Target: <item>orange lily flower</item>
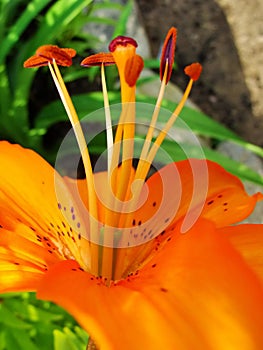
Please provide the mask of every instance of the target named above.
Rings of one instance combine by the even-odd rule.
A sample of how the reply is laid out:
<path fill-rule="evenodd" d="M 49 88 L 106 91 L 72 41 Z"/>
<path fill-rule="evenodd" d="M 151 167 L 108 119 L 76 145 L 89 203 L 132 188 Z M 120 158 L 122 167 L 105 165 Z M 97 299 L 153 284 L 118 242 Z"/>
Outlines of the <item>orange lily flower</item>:
<path fill-rule="evenodd" d="M 192 159 L 169 164 L 149 176 L 149 170 L 158 149 L 181 110 L 194 82 L 202 71 L 199 63 L 188 66 L 185 70 L 190 79 L 182 100 L 154 141 L 153 135 L 165 87 L 171 75 L 176 36 L 176 31 L 173 27 L 166 37 L 161 62 L 161 89 L 137 167 L 133 166 L 135 123 L 135 83 L 143 67 L 143 59 L 136 54 L 136 43 L 132 38 L 118 37 L 110 44 L 110 53 L 97 54 L 83 60 L 83 66 L 100 65 L 107 123 L 108 171 L 94 173 L 80 124 L 57 65 L 70 65 L 73 51 L 49 46 L 24 63 L 26 67 L 48 65 L 76 135 L 85 169 L 86 180 L 75 180 L 63 177 L 35 152 L 7 142 L 0 142 L 0 159 L 3 170 L 0 175 L 0 292 L 21 291 L 36 291 L 39 298 L 50 300 L 67 309 L 91 336 L 89 347 L 105 350 L 126 349 L 178 349 L 182 350 L 197 349 L 237 349 L 250 350 L 263 348 L 263 297 L 262 280 L 263 276 L 262 225 L 250 224 L 232 226 L 248 216 L 263 195 L 258 193 L 251 196 L 246 193 L 241 181 L 211 161 Z M 104 65 L 116 64 L 119 71 L 121 86 L 122 109 L 115 136 L 112 130 L 104 71 Z"/>

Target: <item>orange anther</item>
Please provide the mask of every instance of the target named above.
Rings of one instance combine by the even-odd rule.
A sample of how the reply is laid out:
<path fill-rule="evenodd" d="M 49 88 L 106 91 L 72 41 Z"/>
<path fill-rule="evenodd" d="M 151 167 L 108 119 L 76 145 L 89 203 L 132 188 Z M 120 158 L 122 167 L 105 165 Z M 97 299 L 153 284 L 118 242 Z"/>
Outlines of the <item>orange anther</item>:
<path fill-rule="evenodd" d="M 184 71 L 186 75 L 187 75 L 194 81 L 198 80 L 202 71 L 202 65 L 199 63 L 193 63 L 190 65 L 185 67 Z"/>
<path fill-rule="evenodd" d="M 82 60 L 81 65 L 82 66 L 88 67 L 95 66 L 100 66 L 103 64 L 106 66 L 115 64 L 115 61 L 113 55 L 110 53 L 99 53 L 97 54 L 96 54 L 89 56 Z"/>

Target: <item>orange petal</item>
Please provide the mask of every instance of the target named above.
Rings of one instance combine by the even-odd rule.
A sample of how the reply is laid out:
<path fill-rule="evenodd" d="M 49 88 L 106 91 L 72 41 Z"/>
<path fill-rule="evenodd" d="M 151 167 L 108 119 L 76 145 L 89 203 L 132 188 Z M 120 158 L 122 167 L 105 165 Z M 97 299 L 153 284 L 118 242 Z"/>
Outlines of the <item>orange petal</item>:
<path fill-rule="evenodd" d="M 260 193 L 250 196 L 245 192 L 243 185 L 239 179 L 226 171 L 220 166 L 213 162 L 205 160 L 190 159 L 170 164 L 161 169 L 149 178 L 144 186 L 138 208 L 132 216 L 122 212 L 122 227 L 132 228 L 133 233 L 131 245 L 143 243 L 158 235 L 169 227 L 171 228 L 178 220 L 184 219 L 183 230 L 187 231 L 201 215 L 202 216 L 214 222 L 217 227 L 222 227 L 230 224 L 239 222 L 248 216 L 253 210 L 258 200 L 263 197 Z M 95 175 L 96 189 L 99 197 L 106 205 L 101 205 L 99 211 L 103 216 L 109 195 L 109 189 L 107 185 L 107 173 L 99 173 Z M 84 203 L 87 196 L 85 181 L 78 181 L 80 195 Z M 111 225 L 111 222 L 107 222 L 106 225 Z"/>
<path fill-rule="evenodd" d="M 98 207 L 98 213 L 100 222 L 107 225 L 112 226 L 113 224 L 113 217 L 115 214 L 114 209 L 109 207 L 113 201 L 112 197 L 113 193 L 110 189 L 108 179 L 108 172 L 99 172 L 94 174 L 95 191 L 97 195 L 98 201 L 97 203 Z M 82 213 L 83 217 L 87 215 L 86 210 L 88 207 L 88 199 L 87 184 L 85 179 L 81 179 L 75 180 L 65 176 L 64 180 L 68 187 L 74 199 Z M 114 175 L 118 178 L 116 179 L 117 184 L 121 175 L 121 171 L 122 167 L 117 167 Z M 132 168 L 130 175 L 130 181 L 128 186 L 130 186 L 135 172 L 136 171 Z M 105 222 L 105 214 L 108 209 L 112 214 L 107 216 L 107 222 Z"/>
<path fill-rule="evenodd" d="M 54 264 L 60 260 L 55 254 L 51 255 L 48 250 L 14 233 L 4 229 L 0 229 L 0 275 L 0 293 L 6 292 L 23 291 L 36 291 L 39 282 L 48 267 Z"/>
<path fill-rule="evenodd" d="M 47 256 L 54 256 L 58 259 L 75 258 L 83 265 L 88 264 L 88 253 L 86 249 L 83 253 L 82 245 L 83 237 L 87 236 L 86 231 L 85 224 L 79 214 L 76 206 L 63 180 L 46 161 L 33 151 L 25 149 L 18 145 L 12 145 L 7 142 L 0 142 L 0 161 L 2 169 L 0 173 L 0 224 L 2 228 L 13 232 L 13 239 L 20 243 L 19 235 L 23 240 L 19 247 L 25 252 L 26 260 L 31 261 L 41 258 L 47 265 L 49 264 Z M 6 247 L 12 255 L 17 246 L 5 241 L 8 239 L 0 235 L 0 244 Z M 26 252 L 31 248 L 31 255 Z M 31 243 L 35 244 L 33 250 Z"/>
<path fill-rule="evenodd" d="M 227 172 L 220 166 L 213 162 L 205 160 L 191 159 L 170 164 L 161 169 L 151 177 L 146 183 L 149 192 L 146 203 L 137 211 L 135 220 L 143 222 L 153 219 L 153 214 L 155 217 L 155 221 L 160 224 L 165 224 L 165 220 L 171 224 L 185 216 L 183 230 L 186 231 L 201 216 L 213 221 L 217 227 L 220 227 L 239 222 L 248 216 L 253 210 L 258 200 L 263 198 L 262 194 L 257 194 L 250 196 L 245 192 L 244 187 L 240 180 L 236 177 Z"/>
<path fill-rule="evenodd" d="M 233 245 L 241 254 L 244 258 L 248 264 L 260 277 L 263 282 L 263 224 L 243 224 L 241 225 L 231 226 L 220 229 L 221 233 L 227 236 L 227 237 Z"/>
<path fill-rule="evenodd" d="M 76 263 L 68 261 L 57 264 L 53 269 L 46 274 L 38 292 L 39 297 L 53 301 L 66 308 L 91 335 L 100 349 L 176 349 L 185 350 L 194 349 L 198 350 L 209 349 L 219 350 L 224 349 L 240 349 L 244 350 L 259 349 L 263 347 L 262 325 L 263 319 L 263 297 L 262 287 L 256 277 L 236 251 L 221 234 L 215 231 L 211 222 L 199 221 L 185 236 L 177 232 L 175 237 L 138 273 L 108 288 L 87 273 L 79 271 Z"/>
<path fill-rule="evenodd" d="M 0 292 L 2 293 L 15 292 L 36 291 L 40 281 L 44 273 L 33 267 L 28 266 L 26 262 L 19 262 L 19 266 L 11 262 L 2 260 L 1 257 L 0 266 Z"/>

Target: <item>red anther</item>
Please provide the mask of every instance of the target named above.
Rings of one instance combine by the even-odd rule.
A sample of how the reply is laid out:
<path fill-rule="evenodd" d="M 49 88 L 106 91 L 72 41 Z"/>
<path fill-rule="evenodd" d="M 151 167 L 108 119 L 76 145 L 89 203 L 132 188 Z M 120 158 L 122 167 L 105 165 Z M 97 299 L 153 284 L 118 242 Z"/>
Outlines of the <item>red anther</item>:
<path fill-rule="evenodd" d="M 192 63 L 192 64 L 185 67 L 184 71 L 186 75 L 187 75 L 194 81 L 198 80 L 202 71 L 202 66 L 201 64 L 197 62 L 198 63 Z"/>
<path fill-rule="evenodd" d="M 172 27 L 171 27 L 167 34 L 163 47 L 162 52 L 160 64 L 160 79 L 162 80 L 164 75 L 166 64 L 167 61 L 168 63 L 168 71 L 166 79 L 166 84 L 169 82 L 172 72 L 174 60 L 174 56 L 176 44 L 176 40 L 177 32 L 176 28 Z"/>

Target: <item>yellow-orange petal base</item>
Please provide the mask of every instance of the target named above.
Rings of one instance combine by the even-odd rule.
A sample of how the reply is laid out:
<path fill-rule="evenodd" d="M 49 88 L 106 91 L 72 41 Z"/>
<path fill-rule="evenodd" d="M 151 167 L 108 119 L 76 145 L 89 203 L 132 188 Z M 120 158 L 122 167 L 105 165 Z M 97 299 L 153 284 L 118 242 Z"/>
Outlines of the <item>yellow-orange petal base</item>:
<path fill-rule="evenodd" d="M 211 222 L 201 219 L 184 235 L 180 233 L 180 223 L 177 227 L 172 238 L 158 254 L 134 276 L 132 276 L 109 287 L 103 285 L 89 274 L 79 271 L 75 261 L 66 261 L 58 264 L 46 274 L 38 291 L 38 297 L 52 300 L 67 309 L 91 335 L 100 348 L 104 350 L 120 349 L 124 347 L 128 350 L 139 349 L 178 349 L 185 350 L 194 349 L 198 350 L 209 349 L 219 350 L 224 349 L 236 349 L 249 350 L 262 348 L 263 344 L 262 328 L 263 312 L 262 284 L 254 273 L 222 234 L 216 230 Z"/>

